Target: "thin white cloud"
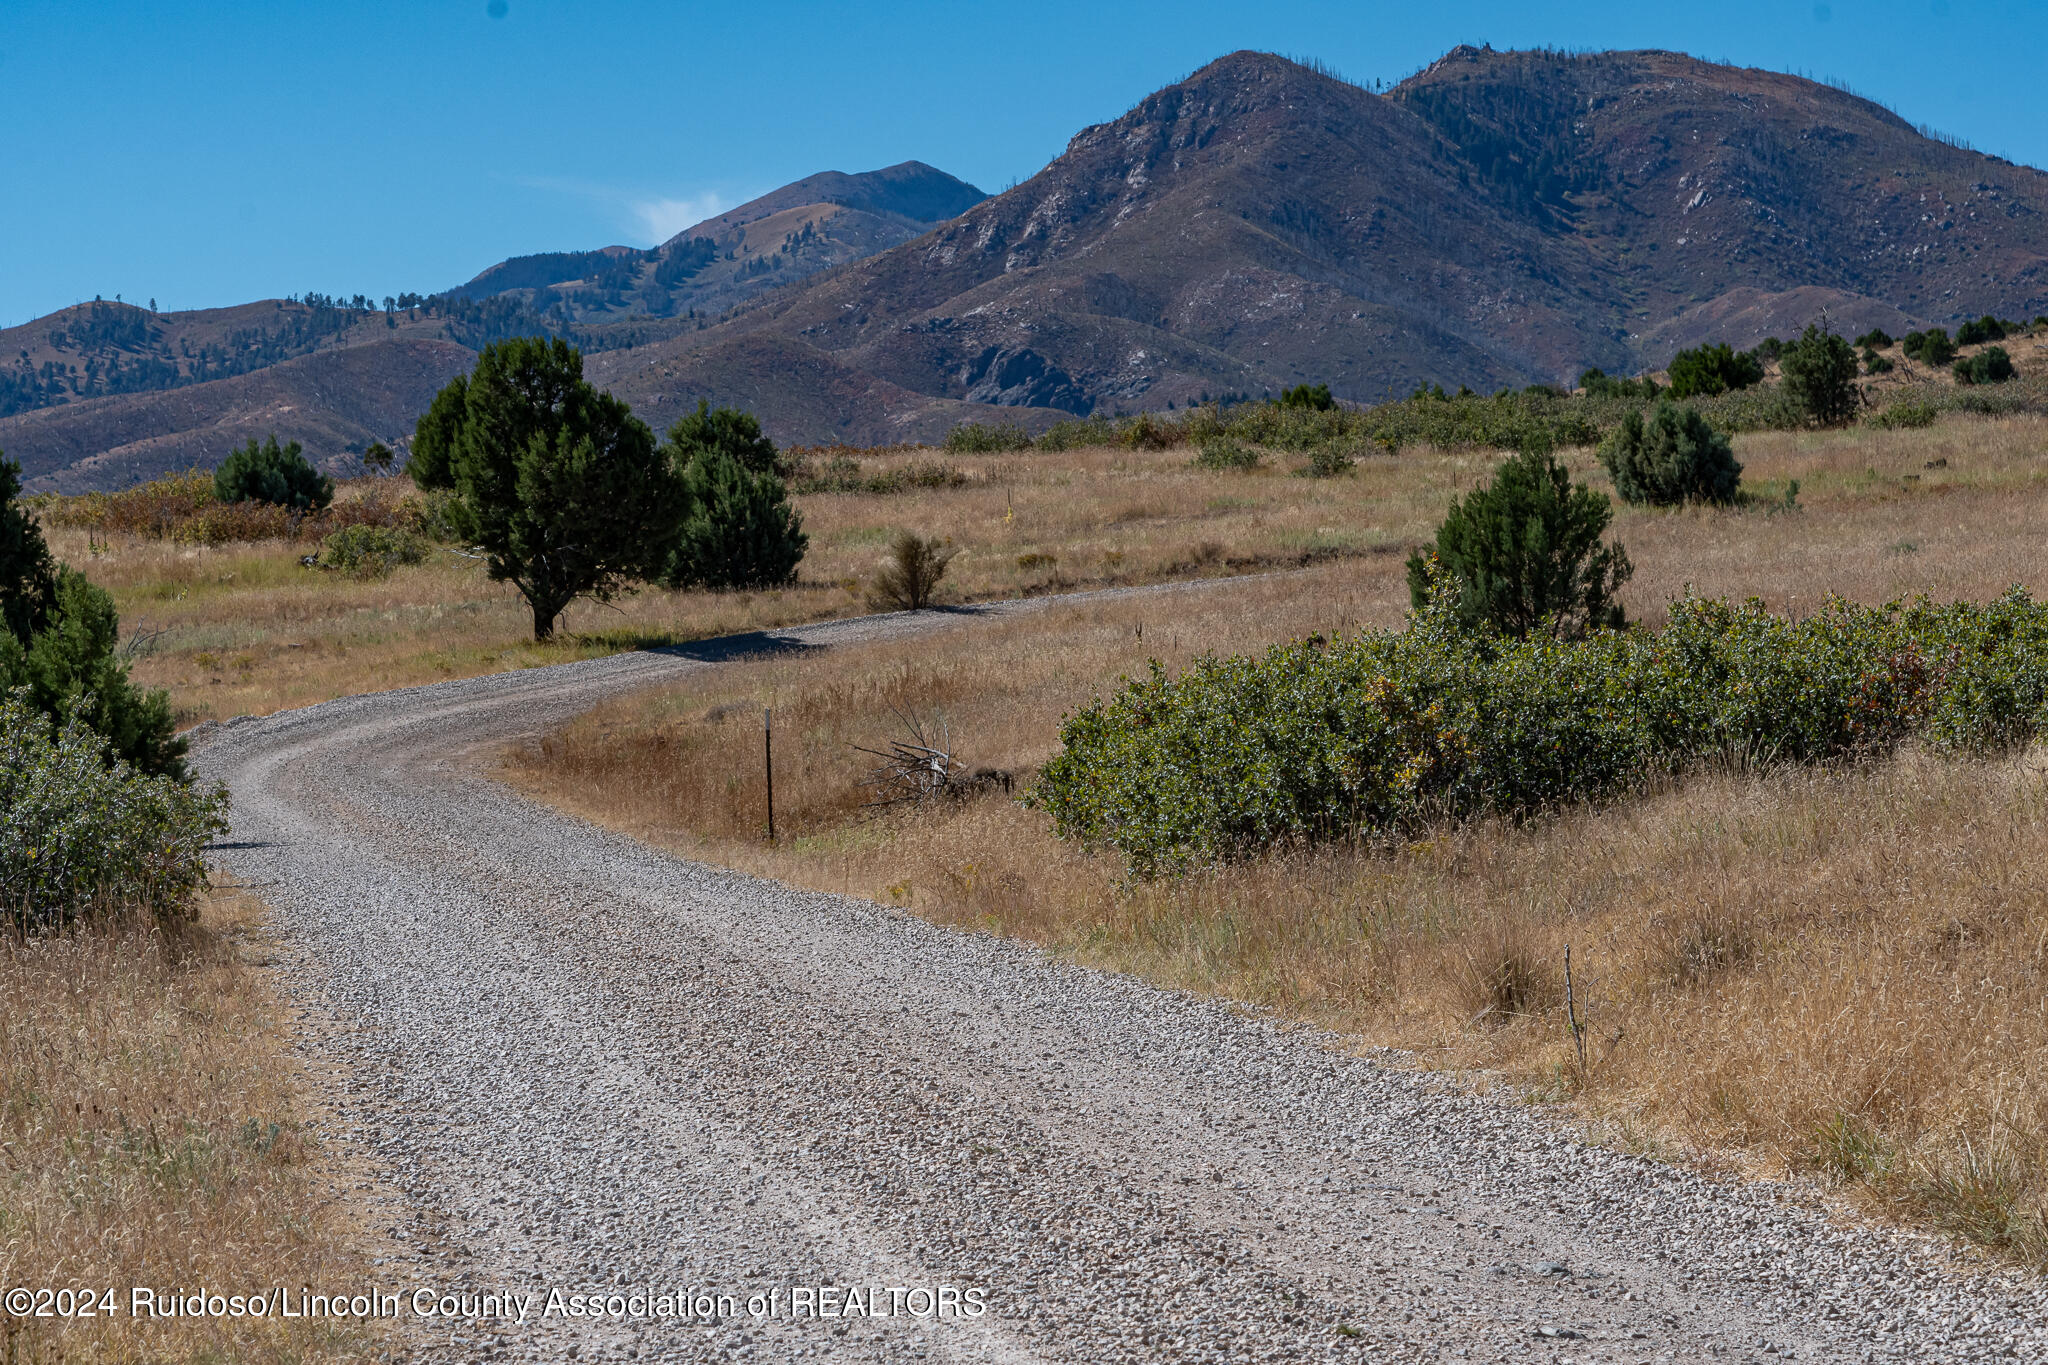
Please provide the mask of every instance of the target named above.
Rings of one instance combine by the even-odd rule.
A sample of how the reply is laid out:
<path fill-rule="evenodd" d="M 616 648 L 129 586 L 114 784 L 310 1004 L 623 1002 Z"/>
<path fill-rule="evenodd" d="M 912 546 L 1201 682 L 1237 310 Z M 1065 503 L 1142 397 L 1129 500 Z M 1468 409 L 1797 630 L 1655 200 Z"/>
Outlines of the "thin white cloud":
<path fill-rule="evenodd" d="M 646 193 L 582 180 L 557 177 L 520 177 L 516 183 L 553 193 L 568 194 L 599 204 L 616 216 L 619 227 L 643 246 L 659 245 L 688 227 L 719 214 L 744 200 L 713 191 L 677 196 Z"/>
<path fill-rule="evenodd" d="M 652 244 L 657 244 L 700 222 L 717 215 L 738 203 L 714 192 L 680 198 L 664 197 L 631 201 L 628 206 L 642 231 L 642 236 Z"/>

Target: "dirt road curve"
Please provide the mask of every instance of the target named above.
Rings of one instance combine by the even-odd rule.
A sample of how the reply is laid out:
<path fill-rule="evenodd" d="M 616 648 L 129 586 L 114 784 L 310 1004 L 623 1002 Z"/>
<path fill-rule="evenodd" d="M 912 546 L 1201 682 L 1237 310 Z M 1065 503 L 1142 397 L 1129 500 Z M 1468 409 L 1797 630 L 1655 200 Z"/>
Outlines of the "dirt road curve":
<path fill-rule="evenodd" d="M 731 645 L 640 654 L 350 699 L 215 730 L 198 765 L 234 790 L 235 829 L 218 856 L 223 871 L 262 885 L 308 1004 L 331 1019 L 352 1134 L 390 1167 L 409 1198 L 412 1255 L 379 1268 L 406 1295 L 417 1283 L 536 1295 L 527 1319 L 408 1322 L 423 1359 L 904 1361 L 1693 1360 L 2048 1360 L 2048 1297 L 2035 1279 L 1953 1273 L 1934 1244 L 1838 1227 L 1762 1188 L 1731 1187 L 1574 1143 L 1562 1128 L 1234 1010 L 1053 962 L 1024 946 L 938 929 L 873 904 L 804 892 L 675 859 L 538 807 L 476 774 L 497 748 L 620 691 L 718 664 Z M 974 629 L 973 619 L 925 614 L 784 632 L 774 647 L 821 647 L 912 630 Z M 549 1289 L 616 1294 L 616 1317 L 541 1316 Z M 697 1318 L 662 1294 L 731 1295 L 722 1315 Z M 789 1291 L 822 1285 L 825 1318 Z"/>

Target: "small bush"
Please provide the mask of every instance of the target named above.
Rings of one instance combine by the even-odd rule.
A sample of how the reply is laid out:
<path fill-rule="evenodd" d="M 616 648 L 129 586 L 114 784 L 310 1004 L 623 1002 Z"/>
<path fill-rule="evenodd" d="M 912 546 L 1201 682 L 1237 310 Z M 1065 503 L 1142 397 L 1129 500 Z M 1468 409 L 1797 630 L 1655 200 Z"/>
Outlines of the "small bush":
<path fill-rule="evenodd" d="M 1867 419 L 1871 425 L 1886 429 L 1917 429 L 1932 425 L 1936 419 L 1939 411 L 1932 403 L 1910 399 L 1896 402 Z"/>
<path fill-rule="evenodd" d="M 1890 372 L 1895 368 L 1895 363 L 1875 350 L 1866 348 L 1861 356 L 1865 375 L 1877 375 Z"/>
<path fill-rule="evenodd" d="M 969 422 L 954 427 L 945 437 L 944 448 L 950 453 L 995 453 L 1024 450 L 1033 447 L 1032 437 L 1021 425 L 1013 423 L 983 423 Z"/>
<path fill-rule="evenodd" d="M 2005 383 L 2015 377 L 2016 371 L 2009 355 L 2003 347 L 1991 345 L 1977 355 L 1956 361 L 1952 373 L 1958 383 L 1967 386 Z"/>
<path fill-rule="evenodd" d="M 1668 368 L 1672 398 L 1708 397 L 1748 387 L 1762 381 L 1764 366 L 1754 355 L 1735 352 L 1726 342 L 1678 352 Z"/>
<path fill-rule="evenodd" d="M 0 695 L 0 807 L 8 816 L 0 825 L 0 914 L 25 931 L 48 931 L 97 913 L 136 908 L 169 920 L 190 913 L 194 893 L 206 883 L 205 846 L 225 828 L 226 793 L 200 793 L 171 778 L 145 775 L 114 757 L 103 738 L 75 716 L 56 726 L 19 691 Z"/>
<path fill-rule="evenodd" d="M 302 455 L 302 447 L 295 441 L 281 448 L 274 434 L 260 447 L 254 439 L 230 454 L 214 472 L 215 498 L 224 504 L 251 501 L 285 507 L 298 512 L 318 511 L 332 502 L 334 488 L 332 480 L 318 472 Z"/>
<path fill-rule="evenodd" d="M 1233 470 L 1244 471 L 1258 468 L 1262 462 L 1259 452 L 1254 448 L 1227 436 L 1216 436 L 1202 439 L 1198 444 L 1197 453 L 1191 462 L 1194 467 L 1211 470 Z"/>
<path fill-rule="evenodd" d="M 1787 344 L 1775 336 L 1768 336 L 1749 352 L 1765 363 L 1777 361 L 1781 356 Z"/>
<path fill-rule="evenodd" d="M 1957 330 L 1955 341 L 1958 346 L 1967 346 L 2003 340 L 2008 336 L 2008 326 L 1994 316 L 1986 315 L 1975 320 L 1963 323 Z"/>
<path fill-rule="evenodd" d="M 1785 349 L 1781 358 L 1784 391 L 1812 422 L 1824 426 L 1840 425 L 1853 417 L 1859 399 L 1856 354 L 1847 341 L 1818 324 L 1808 326 L 1798 341 Z"/>
<path fill-rule="evenodd" d="M 404 528 L 358 524 L 332 532 L 323 540 L 316 561 L 319 566 L 363 579 L 386 577 L 397 567 L 424 562 L 430 547 L 424 538 Z"/>
<path fill-rule="evenodd" d="M 920 536 L 908 530 L 898 532 L 892 543 L 890 558 L 874 579 L 869 596 L 871 604 L 886 610 L 921 610 L 931 605 L 947 566 L 957 553 L 948 541 Z"/>
<path fill-rule="evenodd" d="M 1337 477 L 1349 472 L 1355 464 L 1355 457 L 1347 446 L 1338 442 L 1331 442 L 1311 449 L 1307 472 L 1311 477 L 1320 478 Z"/>
<path fill-rule="evenodd" d="M 1185 433 L 1181 425 L 1146 412 L 1141 413 L 1121 430 L 1119 443 L 1131 449 L 1156 451 L 1168 449 L 1184 440 Z"/>
<path fill-rule="evenodd" d="M 1119 443 L 1116 425 L 1099 415 L 1084 418 L 1059 419 L 1034 442 L 1036 448 L 1049 451 L 1061 451 L 1105 446 Z"/>
<path fill-rule="evenodd" d="M 1660 401 L 1646 422 L 1641 413 L 1630 411 L 1599 449 L 1599 457 L 1623 498 L 1628 502 L 1669 506 L 1687 502 L 1730 503 L 1737 497 L 1742 466 L 1733 458 L 1729 439 L 1712 428 L 1695 408 Z"/>
<path fill-rule="evenodd" d="M 1419 611 L 1438 591 L 1438 578 L 1449 585 L 1458 619 L 1469 629 L 1520 637 L 1534 632 L 1570 636 L 1622 624 L 1622 611 L 1613 596 L 1633 572 L 1622 546 L 1600 542 L 1612 515 L 1608 498 L 1577 484 L 1547 450 L 1532 449 L 1504 461 L 1491 483 L 1452 503 L 1429 557 L 1417 552 L 1407 563 L 1412 598 Z"/>
<path fill-rule="evenodd" d="M 1278 402 L 1280 406 L 1288 408 L 1300 408 L 1319 411 L 1333 410 L 1337 405 L 1327 384 L 1308 385 L 1302 384 L 1284 391 Z"/>
<path fill-rule="evenodd" d="M 1902 351 L 1905 356 L 1932 367 L 1948 365 L 1956 356 L 1956 346 L 1944 328 L 1934 328 L 1923 332 L 1919 331 L 1909 332 L 1902 342 Z"/>
<path fill-rule="evenodd" d="M 1654 399 L 1660 390 L 1654 379 L 1639 380 L 1608 376 L 1600 368 L 1589 368 L 1579 376 L 1578 385 L 1589 397 L 1615 399 Z"/>
<path fill-rule="evenodd" d="M 1859 349 L 1882 351 L 1895 344 L 1895 340 L 1880 328 L 1875 328 L 1854 339 L 1852 344 Z"/>

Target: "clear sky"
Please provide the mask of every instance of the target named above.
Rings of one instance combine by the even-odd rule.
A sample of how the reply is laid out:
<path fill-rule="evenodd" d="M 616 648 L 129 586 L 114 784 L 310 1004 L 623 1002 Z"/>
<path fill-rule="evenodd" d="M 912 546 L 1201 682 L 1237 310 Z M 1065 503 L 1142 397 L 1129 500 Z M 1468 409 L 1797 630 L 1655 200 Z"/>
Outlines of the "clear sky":
<path fill-rule="evenodd" d="M 1508 47 L 1673 48 L 1711 59 L 1836 78 L 1922 122 L 2021 163 L 2048 166 L 2048 0 L 1630 0 L 1441 0 L 1315 4 L 1286 0 L 1004 3 L 618 3 L 613 0 L 277 0 L 0 2 L 0 326 L 99 294 L 180 309 L 300 292 L 385 294 L 446 289 L 509 254 L 656 242 L 710 213 L 819 169 L 857 171 L 918 158 L 994 192 L 1041 169 L 1081 126 L 1105 120 L 1220 54 L 1247 47 L 1321 59 L 1356 81 L 1398 80 L 1460 42 Z"/>

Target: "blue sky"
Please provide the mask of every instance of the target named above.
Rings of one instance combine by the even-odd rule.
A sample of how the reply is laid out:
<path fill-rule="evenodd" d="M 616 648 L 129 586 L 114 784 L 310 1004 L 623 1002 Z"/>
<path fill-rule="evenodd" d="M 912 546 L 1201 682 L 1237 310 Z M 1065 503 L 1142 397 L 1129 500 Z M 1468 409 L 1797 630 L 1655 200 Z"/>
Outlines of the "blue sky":
<path fill-rule="evenodd" d="M 1454 0 L 1425 3 L 1102 3 L 632 4 L 598 0 L 355 0 L 351 3 L 0 2 L 0 326 L 99 294 L 183 309 L 312 290 L 344 294 L 442 290 L 508 254 L 656 242 L 698 218 L 817 169 L 856 171 L 918 158 L 994 191 L 1037 172 L 1082 125 L 1107 119 L 1223 52 L 1249 47 L 1318 58 L 1360 82 L 1399 79 L 1461 41 L 1507 47 L 1669 47 L 1717 60 L 1836 78 L 1920 121 L 2022 163 L 2048 166 L 2048 3 L 2043 0 L 1714 0 L 1701 4 Z"/>

